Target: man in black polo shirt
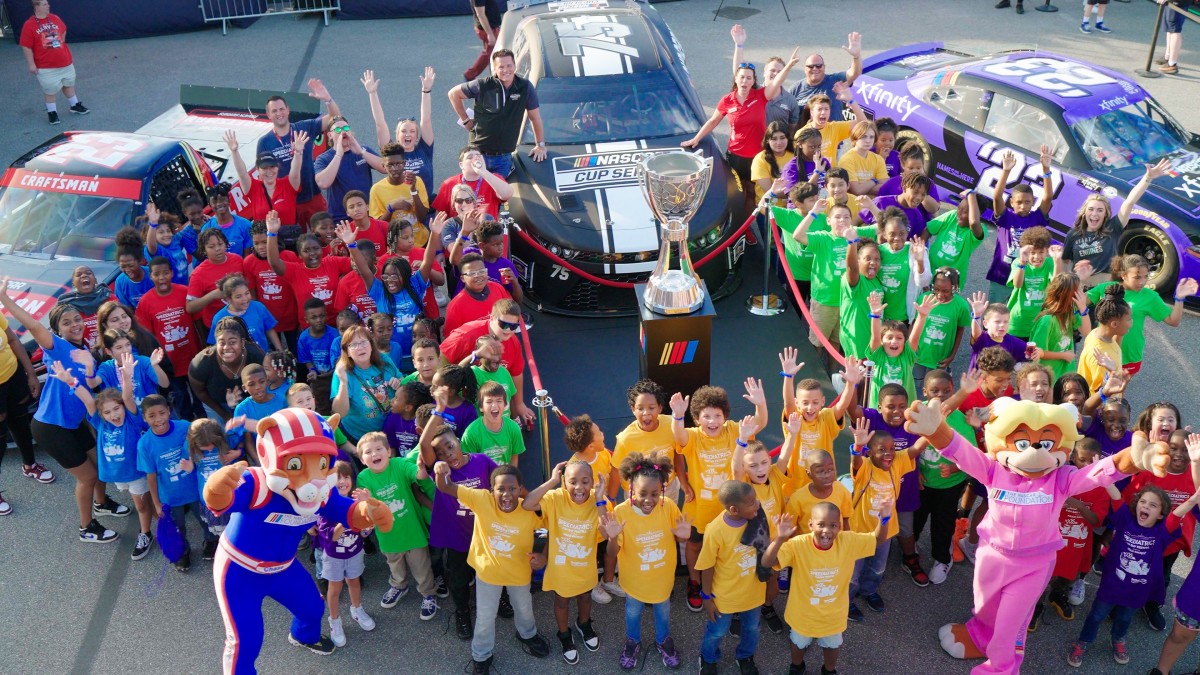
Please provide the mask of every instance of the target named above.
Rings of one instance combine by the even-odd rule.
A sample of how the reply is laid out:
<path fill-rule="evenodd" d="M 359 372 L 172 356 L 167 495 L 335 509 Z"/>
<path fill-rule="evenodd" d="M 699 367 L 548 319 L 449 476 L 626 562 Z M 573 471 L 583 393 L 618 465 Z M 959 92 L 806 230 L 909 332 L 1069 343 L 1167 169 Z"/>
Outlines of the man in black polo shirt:
<path fill-rule="evenodd" d="M 506 178 L 512 171 L 511 153 L 515 150 L 525 114 L 529 116 L 536 142 L 529 154 L 535 161 L 541 162 L 547 157 L 537 95 L 535 87 L 526 79 L 516 76 L 513 52 L 506 48 L 493 52 L 491 59 L 493 76 L 482 77 L 455 87 L 448 92 L 448 98 L 461 123 L 470 133 L 470 144 L 483 154 L 487 170 Z M 473 118 L 468 117 L 465 106 L 466 99 L 474 99 Z"/>

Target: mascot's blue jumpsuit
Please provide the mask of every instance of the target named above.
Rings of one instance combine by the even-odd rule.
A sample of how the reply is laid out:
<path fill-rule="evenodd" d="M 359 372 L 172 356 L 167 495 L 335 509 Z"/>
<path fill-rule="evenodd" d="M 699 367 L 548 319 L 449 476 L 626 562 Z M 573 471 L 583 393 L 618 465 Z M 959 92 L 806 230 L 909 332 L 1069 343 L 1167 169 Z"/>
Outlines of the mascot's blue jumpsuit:
<path fill-rule="evenodd" d="M 226 640 L 223 658 L 225 673 L 255 673 L 255 665 L 263 640 L 262 604 L 266 596 L 274 599 L 294 615 L 290 631 L 296 642 L 312 645 L 320 640 L 325 604 L 309 571 L 294 560 L 301 537 L 316 522 L 316 516 L 298 516 L 287 499 L 269 490 L 262 469 L 247 469 L 234 493 L 233 504 L 223 512 L 230 514 L 229 523 L 222 534 L 214 562 L 214 581 L 217 599 L 226 627 Z M 326 502 L 317 512 L 322 518 L 349 526 L 347 518 L 354 501 L 333 490 Z"/>

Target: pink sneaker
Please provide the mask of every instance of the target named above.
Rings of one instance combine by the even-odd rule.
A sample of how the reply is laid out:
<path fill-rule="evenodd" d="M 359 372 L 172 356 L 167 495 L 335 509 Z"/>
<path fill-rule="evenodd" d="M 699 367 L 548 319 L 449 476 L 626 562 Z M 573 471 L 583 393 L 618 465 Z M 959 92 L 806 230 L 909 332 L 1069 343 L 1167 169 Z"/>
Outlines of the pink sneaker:
<path fill-rule="evenodd" d="M 54 482 L 55 478 L 54 474 L 39 463 L 36 462 L 29 466 L 22 466 L 22 474 L 27 477 L 32 478 L 43 484 L 49 484 Z"/>

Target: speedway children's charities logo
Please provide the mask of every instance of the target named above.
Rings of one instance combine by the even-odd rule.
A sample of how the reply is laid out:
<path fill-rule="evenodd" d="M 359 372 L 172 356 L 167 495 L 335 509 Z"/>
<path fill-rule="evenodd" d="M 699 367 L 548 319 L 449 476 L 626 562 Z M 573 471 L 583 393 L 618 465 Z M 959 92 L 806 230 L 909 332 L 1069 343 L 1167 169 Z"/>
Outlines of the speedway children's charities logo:
<path fill-rule="evenodd" d="M 557 157 L 553 158 L 554 177 L 556 190 L 561 193 L 573 192 L 591 189 L 621 187 L 637 185 L 640 179 L 640 164 L 645 158 L 670 151 L 671 149 L 656 149 Z"/>

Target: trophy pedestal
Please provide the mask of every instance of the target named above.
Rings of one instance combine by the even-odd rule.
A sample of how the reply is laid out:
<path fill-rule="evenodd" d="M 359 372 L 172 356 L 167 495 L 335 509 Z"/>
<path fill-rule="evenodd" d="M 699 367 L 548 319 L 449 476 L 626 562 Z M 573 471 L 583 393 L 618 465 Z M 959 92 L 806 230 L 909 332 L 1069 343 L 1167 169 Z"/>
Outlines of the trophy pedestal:
<path fill-rule="evenodd" d="M 663 315 L 650 311 L 644 299 L 646 284 L 636 284 L 635 289 L 639 310 L 640 347 L 640 377 L 652 379 L 661 386 L 669 395 L 679 391 L 687 397 L 699 387 L 710 383 L 711 365 L 712 323 L 716 313 L 704 283 L 699 281 L 703 292 L 703 305 L 695 312 L 688 314 Z"/>

